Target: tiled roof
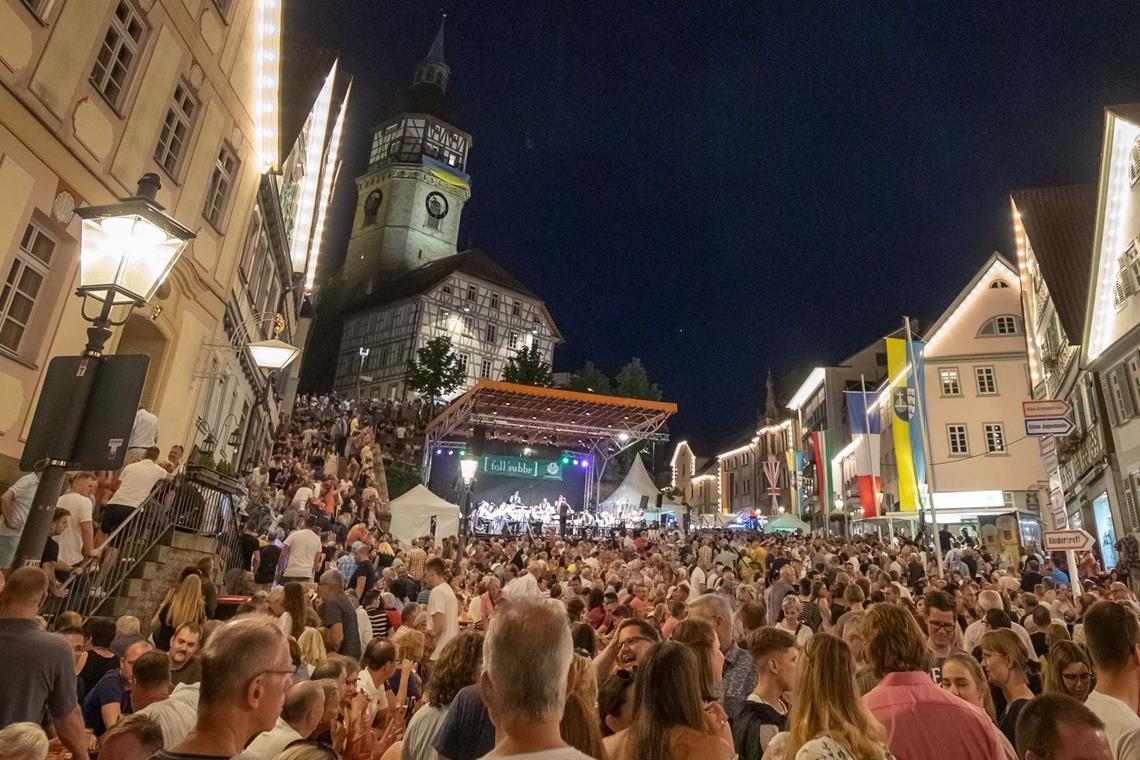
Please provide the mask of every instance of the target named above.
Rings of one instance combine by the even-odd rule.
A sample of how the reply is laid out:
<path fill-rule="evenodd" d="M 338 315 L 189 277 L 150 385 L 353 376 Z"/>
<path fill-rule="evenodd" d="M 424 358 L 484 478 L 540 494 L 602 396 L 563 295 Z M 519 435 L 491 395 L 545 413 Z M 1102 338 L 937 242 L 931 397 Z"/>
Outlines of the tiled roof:
<path fill-rule="evenodd" d="M 1052 299 L 1062 327 L 1070 342 L 1079 343 L 1082 339 L 1088 292 L 1096 211 L 1096 186 L 1090 184 L 1042 188 L 1014 191 L 1011 195 L 1030 246 L 1033 251 Z"/>

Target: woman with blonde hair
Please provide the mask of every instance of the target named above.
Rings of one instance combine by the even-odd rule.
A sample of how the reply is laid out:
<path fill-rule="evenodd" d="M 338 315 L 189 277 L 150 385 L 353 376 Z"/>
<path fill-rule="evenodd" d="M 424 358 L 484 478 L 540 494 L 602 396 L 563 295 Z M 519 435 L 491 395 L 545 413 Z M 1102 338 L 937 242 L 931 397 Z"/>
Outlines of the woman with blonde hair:
<path fill-rule="evenodd" d="M 990 684 L 1000 689 L 1005 697 L 1006 707 L 998 722 L 998 726 L 1012 745 L 1016 747 L 1016 723 L 1021 711 L 1035 697 L 1028 685 L 1028 670 L 1029 654 L 1021 640 L 1012 630 L 1001 628 L 983 634 L 980 644 L 982 651 L 982 666 Z"/>
<path fill-rule="evenodd" d="M 702 696 L 706 701 L 715 700 L 719 694 L 724 662 L 724 656 L 721 651 L 718 637 L 711 625 L 703 620 L 689 618 L 682 621 L 675 627 L 671 639 L 689 646 L 697 656 L 699 665 Z"/>
<path fill-rule="evenodd" d="M 1083 703 L 1091 691 L 1095 676 L 1090 657 L 1084 646 L 1068 640 L 1062 640 L 1053 644 L 1049 651 L 1047 660 L 1048 666 L 1045 672 L 1044 693 L 1063 693 Z"/>
<path fill-rule="evenodd" d="M 439 757 L 432 745 L 446 717 L 450 704 L 461 689 L 476 682 L 482 670 L 482 655 L 483 633 L 471 630 L 460 633 L 445 645 L 436 664 L 427 692 L 427 705 L 415 712 L 408 724 L 403 741 L 401 756 L 407 760 L 435 760 Z"/>
<path fill-rule="evenodd" d="M 306 627 L 297 641 L 300 652 L 301 662 L 306 668 L 310 676 L 315 668 L 327 660 L 327 651 L 320 631 L 311 627 Z"/>
<path fill-rule="evenodd" d="M 182 626 L 188 624 L 202 625 L 206 620 L 206 606 L 201 576 L 195 570 L 188 568 L 179 584 L 168 592 L 164 600 L 150 622 L 150 627 L 154 635 L 155 647 L 167 652 L 175 632 Z"/>
<path fill-rule="evenodd" d="M 581 697 L 584 703 L 592 711 L 597 707 L 599 688 L 596 672 L 591 658 L 575 652 L 571 662 L 570 675 L 573 685 L 572 693 L 576 694 Z"/>
<path fill-rule="evenodd" d="M 41 727 L 31 722 L 17 722 L 7 726 L 0 731 L 0 756 L 6 760 L 45 760 L 49 750 L 49 740 Z"/>
<path fill-rule="evenodd" d="M 811 637 L 800 660 L 800 675 L 788 721 L 789 727 L 783 757 L 787 760 L 894 760 L 889 750 L 885 729 L 861 706 L 854 676 L 855 667 L 849 647 L 840 639 L 830 634 L 820 633 Z"/>

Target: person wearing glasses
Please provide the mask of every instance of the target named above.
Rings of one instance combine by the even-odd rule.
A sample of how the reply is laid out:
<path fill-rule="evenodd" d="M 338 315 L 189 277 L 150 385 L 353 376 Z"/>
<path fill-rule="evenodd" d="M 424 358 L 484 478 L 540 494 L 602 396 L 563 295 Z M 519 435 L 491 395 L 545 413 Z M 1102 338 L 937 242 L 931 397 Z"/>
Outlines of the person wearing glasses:
<path fill-rule="evenodd" d="M 209 637 L 201 655 L 202 676 L 196 726 L 183 740 L 172 748 L 154 754 L 153 760 L 201 760 L 238 755 L 252 738 L 274 728 L 282 712 L 287 692 L 295 672 L 285 634 L 267 616 L 237 619 L 224 625 Z"/>
<path fill-rule="evenodd" d="M 607 647 L 593 659 L 597 681 L 602 682 L 615 671 L 620 670 L 632 671 L 636 670 L 651 646 L 662 638 L 657 630 L 649 622 L 636 618 L 630 618 L 621 622 Z"/>
<path fill-rule="evenodd" d="M 1090 657 L 1084 646 L 1068 640 L 1055 642 L 1048 652 L 1044 689 L 1045 693 L 1058 693 L 1065 694 L 1083 703 L 1091 692 L 1095 678 Z"/>
<path fill-rule="evenodd" d="M 930 591 L 924 597 L 926 611 L 927 643 L 931 656 L 931 676 L 935 683 L 940 683 L 942 664 L 953 651 L 960 648 L 961 637 L 955 614 L 955 604 L 953 598 L 944 591 Z"/>

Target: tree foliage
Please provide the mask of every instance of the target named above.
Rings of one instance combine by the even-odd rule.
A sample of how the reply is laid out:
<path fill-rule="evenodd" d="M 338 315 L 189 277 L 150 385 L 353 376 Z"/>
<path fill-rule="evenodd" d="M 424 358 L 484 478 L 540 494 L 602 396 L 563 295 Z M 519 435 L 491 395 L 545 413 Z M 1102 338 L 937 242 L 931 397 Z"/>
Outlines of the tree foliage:
<path fill-rule="evenodd" d="M 549 364 L 543 360 L 542 353 L 536 344 L 518 350 L 514 356 L 509 359 L 503 374 L 503 379 L 508 382 L 541 387 L 551 387 L 553 383 L 553 378 Z"/>
<path fill-rule="evenodd" d="M 632 398 L 657 401 L 661 399 L 662 395 L 660 390 L 656 383 L 651 382 L 647 371 L 639 358 L 634 357 L 616 374 L 614 386 L 617 395 Z"/>
<path fill-rule="evenodd" d="M 463 382 L 465 373 L 448 337 L 442 336 L 431 339 L 417 351 L 416 358 L 409 361 L 406 376 L 406 382 L 409 388 L 433 402 L 438 398 L 446 395 L 457 389 Z"/>
<path fill-rule="evenodd" d="M 587 361 L 581 369 L 573 373 L 567 386 L 571 390 L 586 392 L 593 392 L 601 394 L 611 394 L 611 382 L 608 376 L 596 367 L 593 362 Z"/>

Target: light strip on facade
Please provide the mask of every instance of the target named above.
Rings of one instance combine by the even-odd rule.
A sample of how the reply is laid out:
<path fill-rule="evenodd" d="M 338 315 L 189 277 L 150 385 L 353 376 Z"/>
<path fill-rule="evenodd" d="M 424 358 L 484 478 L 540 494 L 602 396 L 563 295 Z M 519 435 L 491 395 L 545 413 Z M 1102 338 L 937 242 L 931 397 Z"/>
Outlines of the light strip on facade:
<path fill-rule="evenodd" d="M 1109 166 L 1105 182 L 1103 216 L 1098 219 L 1100 223 L 1098 256 L 1099 268 L 1096 273 L 1094 310 L 1088 349 L 1088 359 L 1096 359 L 1109 345 L 1115 313 L 1112 300 L 1115 282 L 1120 268 L 1120 258 L 1125 251 L 1129 200 L 1131 196 L 1128 170 L 1129 150 L 1140 132 L 1140 127 L 1110 113 L 1109 147 Z"/>
<path fill-rule="evenodd" d="M 1007 276 L 1009 272 L 1008 268 L 1002 263 L 998 261 L 994 261 L 986 272 L 978 281 L 968 294 L 944 322 L 932 333 L 926 336 L 926 344 L 928 349 L 932 348 L 940 337 L 948 333 L 951 326 L 955 325 L 972 303 L 986 290 L 995 279 L 1000 279 L 1012 287 Z"/>
<path fill-rule="evenodd" d="M 811 372 L 800 387 L 786 405 L 789 409 L 798 410 L 805 404 L 810 397 L 823 383 L 825 379 L 825 370 L 821 367 L 816 367 Z"/>
<path fill-rule="evenodd" d="M 351 88 L 350 82 L 343 100 L 328 143 L 328 153 L 321 179 L 321 191 L 309 257 L 306 264 L 305 293 L 312 291 L 319 258 L 327 212 L 331 204 L 332 196 L 339 173 L 339 149 Z"/>
<path fill-rule="evenodd" d="M 258 168 L 263 174 L 276 168 L 279 153 L 278 144 L 278 105 L 280 84 L 281 0 L 259 0 L 257 7 L 257 41 L 255 83 L 256 91 L 255 95 Z"/>
<path fill-rule="evenodd" d="M 335 61 L 310 114 L 307 128 L 302 133 L 304 141 L 304 174 L 300 182 L 297 194 L 297 207 L 294 226 L 291 258 L 294 272 L 303 272 L 308 259 L 316 212 L 317 197 L 320 187 L 320 178 L 332 99 L 332 93 L 339 61 Z"/>
<path fill-rule="evenodd" d="M 677 444 L 670 464 L 672 473 L 671 486 L 675 488 L 677 479 L 676 474 L 676 462 L 682 447 L 688 447 L 687 441 L 682 441 Z"/>
<path fill-rule="evenodd" d="M 754 437 L 749 443 L 717 455 L 719 460 L 729 457 L 737 453 L 750 451 L 755 444 L 759 441 L 759 437 Z"/>
<path fill-rule="evenodd" d="M 1012 198 L 1010 199 L 1013 222 L 1023 309 L 1029 365 L 1032 386 L 1036 387 L 1044 378 L 1042 370 L 1037 342 L 1036 305 L 1029 264 L 1027 239 L 1021 217 Z"/>

